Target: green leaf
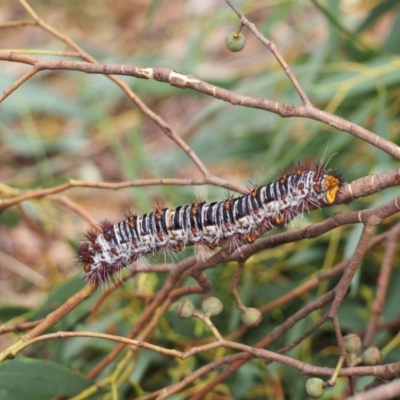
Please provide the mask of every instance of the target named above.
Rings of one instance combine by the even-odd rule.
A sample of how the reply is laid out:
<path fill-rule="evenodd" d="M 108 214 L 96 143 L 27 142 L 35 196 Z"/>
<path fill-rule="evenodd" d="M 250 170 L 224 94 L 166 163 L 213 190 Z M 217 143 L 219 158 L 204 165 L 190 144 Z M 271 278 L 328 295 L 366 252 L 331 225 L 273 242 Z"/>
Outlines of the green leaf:
<path fill-rule="evenodd" d="M 55 290 L 51 293 L 49 295 L 46 300 L 36 311 L 31 317 L 31 319 L 37 319 L 41 318 L 45 316 L 50 312 L 54 311 L 58 307 L 65 303 L 70 297 L 83 288 L 84 282 L 81 277 L 77 276 L 72 279 L 68 281 L 64 284 L 55 288 Z"/>
<path fill-rule="evenodd" d="M 35 400 L 48 399 L 54 396 L 73 396 L 89 386 L 91 382 L 81 375 L 68 368 L 51 361 L 37 360 L 22 357 L 18 357 L 18 359 L 5 361 L 0 366 L 0 399 L 21 400 L 26 399 Z"/>
<path fill-rule="evenodd" d="M 4 306 L 0 308 L 0 321 L 5 322 L 9 320 L 24 314 L 30 311 L 30 309 L 25 307 L 19 306 Z"/>

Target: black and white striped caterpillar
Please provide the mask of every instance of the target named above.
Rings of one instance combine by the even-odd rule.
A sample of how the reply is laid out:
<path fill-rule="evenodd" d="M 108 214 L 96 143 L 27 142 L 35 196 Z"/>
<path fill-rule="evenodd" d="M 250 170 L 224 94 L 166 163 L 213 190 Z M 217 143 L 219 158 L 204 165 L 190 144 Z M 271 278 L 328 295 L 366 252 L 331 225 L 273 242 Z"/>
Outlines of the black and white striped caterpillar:
<path fill-rule="evenodd" d="M 158 207 L 152 212 L 139 217 L 129 212 L 123 221 L 114 225 L 107 220 L 100 223 L 101 233 L 90 229 L 79 246 L 78 259 L 83 265 L 85 281 L 100 284 L 125 267 L 144 256 L 159 251 L 181 251 L 185 246 L 200 245 L 213 249 L 224 240 L 231 241 L 237 246 L 254 241 L 252 233 L 262 234 L 271 228 L 283 226 L 297 215 L 314 208 L 326 207 L 334 203 L 337 193 L 343 182 L 340 175 L 327 170 L 323 164 L 319 163 L 312 167 L 297 165 L 293 167 L 276 181 L 263 186 L 256 186 L 246 195 L 235 197 L 228 196 L 224 201 L 208 203 L 199 201 L 172 209 Z"/>

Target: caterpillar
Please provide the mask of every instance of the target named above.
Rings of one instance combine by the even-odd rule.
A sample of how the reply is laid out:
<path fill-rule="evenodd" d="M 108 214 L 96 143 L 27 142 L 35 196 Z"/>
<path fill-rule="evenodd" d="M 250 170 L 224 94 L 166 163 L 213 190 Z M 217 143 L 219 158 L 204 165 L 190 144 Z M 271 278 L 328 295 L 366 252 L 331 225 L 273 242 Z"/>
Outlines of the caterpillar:
<path fill-rule="evenodd" d="M 224 241 L 230 241 L 237 246 L 253 241 L 254 233 L 260 235 L 273 228 L 284 226 L 297 215 L 311 209 L 325 207 L 333 204 L 343 181 L 340 174 L 329 171 L 321 162 L 311 166 L 294 165 L 288 172 L 281 174 L 277 181 L 261 186 L 254 186 L 247 195 L 235 197 L 229 195 L 224 201 L 209 203 L 197 200 L 190 204 L 171 209 L 157 206 L 153 212 L 140 216 L 129 212 L 121 222 L 114 224 L 107 220 L 99 224 L 100 230 L 88 230 L 78 248 L 78 260 L 83 266 L 83 275 L 87 283 L 102 284 L 119 271 L 142 257 L 157 251 L 181 251 L 185 246 L 198 245 L 213 249 Z"/>

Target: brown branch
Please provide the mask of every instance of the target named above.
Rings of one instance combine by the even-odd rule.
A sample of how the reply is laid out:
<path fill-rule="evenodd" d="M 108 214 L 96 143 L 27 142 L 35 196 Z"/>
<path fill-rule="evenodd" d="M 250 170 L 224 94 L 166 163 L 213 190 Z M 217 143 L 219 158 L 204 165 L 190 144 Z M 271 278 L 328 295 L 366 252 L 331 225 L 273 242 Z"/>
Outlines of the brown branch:
<path fill-rule="evenodd" d="M 380 317 L 384 309 L 385 300 L 386 296 L 392 268 L 394 260 L 397 250 L 400 237 L 400 225 L 397 225 L 391 232 L 388 238 L 386 249 L 380 271 L 377 283 L 377 289 L 372 310 L 372 314 L 369 321 L 363 341 L 363 346 L 365 350 L 367 348 L 372 344 L 373 338 L 377 329 Z"/>
<path fill-rule="evenodd" d="M 86 62 L 59 60 L 41 60 L 33 56 L 11 52 L 0 52 L 0 60 L 24 63 L 32 65 L 41 70 L 71 70 L 97 74 L 132 76 L 141 79 L 153 79 L 160 82 L 167 83 L 174 87 L 185 89 L 192 89 L 215 98 L 237 105 L 269 111 L 286 118 L 295 117 L 314 119 L 334 128 L 347 132 L 356 137 L 371 144 L 389 154 L 395 158 L 400 160 L 400 147 L 394 143 L 364 128 L 333 114 L 321 110 L 309 104 L 302 106 L 292 105 L 269 100 L 242 95 L 210 84 L 190 75 L 184 75 L 166 68 L 151 68 L 120 64 L 105 64 Z M 149 110 L 133 95 L 132 101 L 148 116 L 159 125 L 161 129 L 183 149 L 199 168 L 204 177 L 210 174 L 187 145 L 182 142 L 177 134 L 163 121 Z M 126 85 L 122 85 L 122 80 L 120 86 L 126 93 L 129 89 Z"/>
<path fill-rule="evenodd" d="M 97 221 L 83 208 L 75 202 L 65 196 L 55 195 L 49 195 L 49 198 L 61 204 L 73 212 L 79 215 L 89 223 L 93 228 L 97 228 L 98 224 L 98 221 Z"/>
<path fill-rule="evenodd" d="M 276 351 L 281 354 L 285 353 L 295 347 L 308 337 L 313 333 L 328 320 L 328 316 L 326 313 L 324 316 L 317 321 L 306 331 L 291 343 L 290 343 Z"/>
<path fill-rule="evenodd" d="M 33 54 L 44 55 L 59 56 L 68 57 L 79 58 L 80 54 L 76 52 L 60 51 L 49 50 L 39 49 L 18 49 L 14 48 L 8 49 L 2 48 L 4 49 L 0 49 L 0 51 L 7 52 L 13 52 L 23 54 Z M 37 24 L 32 24 L 35 25 Z"/>
<path fill-rule="evenodd" d="M 35 26 L 36 24 L 34 21 L 30 20 L 14 20 L 16 21 L 4 22 L 0 23 L 0 30 L 3 29 L 7 29 L 20 27 L 29 26 Z"/>
<path fill-rule="evenodd" d="M 2 95 L 0 95 L 0 103 L 2 102 L 11 94 L 16 90 L 24 83 L 37 73 L 40 69 L 35 66 L 32 68 L 16 81 L 14 83 L 4 90 Z M 0 50 L 0 54 L 1 56 L 1 52 Z"/>
<path fill-rule="evenodd" d="M 0 327 L 0 335 L 11 332 L 16 332 L 28 330 L 33 328 L 39 324 L 42 320 L 38 320 L 36 321 L 32 321 L 19 323 L 14 325 L 10 325 L 8 326 L 4 325 Z"/>
<path fill-rule="evenodd" d="M 357 393 L 356 395 L 348 397 L 344 400 L 384 400 L 397 399 L 400 395 L 400 381 L 394 381 L 396 382 L 387 383 L 362 393 Z"/>
<path fill-rule="evenodd" d="M 377 329 L 379 330 L 383 330 L 392 329 L 396 328 L 400 326 L 400 317 L 397 317 L 390 321 L 386 322 L 379 323 Z"/>
<path fill-rule="evenodd" d="M 24 201 L 32 199 L 36 199 L 55 194 L 74 188 L 79 187 L 114 190 L 117 190 L 130 187 L 139 187 L 163 185 L 168 186 L 192 186 L 209 184 L 225 188 L 247 194 L 248 190 L 246 187 L 221 179 L 213 175 L 210 175 L 203 179 L 177 179 L 171 178 L 149 179 L 140 179 L 133 181 L 128 181 L 116 183 L 104 182 L 92 182 L 72 180 L 67 183 L 52 187 L 53 188 L 31 190 L 15 196 L 4 199 L 0 199 L 0 211 Z"/>
<path fill-rule="evenodd" d="M 367 222 L 365 225 L 356 249 L 351 259 L 346 268 L 342 277 L 334 289 L 335 295 L 332 305 L 329 311 L 329 315 L 331 319 L 336 318 L 338 310 L 345 296 L 353 278 L 367 251 L 369 243 L 371 239 L 376 226 L 380 223 L 381 219 L 377 214 L 372 214 L 368 212 Z M 345 352 L 340 355 L 345 356 Z M 342 349 L 344 350 L 344 345 Z M 340 338 L 338 338 L 339 342 Z"/>
<path fill-rule="evenodd" d="M 238 292 L 237 287 L 239 278 L 244 266 L 244 262 L 238 262 L 235 272 L 230 285 L 229 290 L 232 294 L 235 300 L 236 306 L 239 310 L 245 311 L 246 308 L 241 299 Z"/>

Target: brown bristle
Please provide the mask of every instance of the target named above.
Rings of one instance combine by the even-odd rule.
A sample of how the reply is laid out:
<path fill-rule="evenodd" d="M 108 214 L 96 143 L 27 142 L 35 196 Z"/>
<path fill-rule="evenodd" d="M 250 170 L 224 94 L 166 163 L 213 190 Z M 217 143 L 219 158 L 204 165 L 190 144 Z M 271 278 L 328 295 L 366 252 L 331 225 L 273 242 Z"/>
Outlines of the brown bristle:
<path fill-rule="evenodd" d="M 128 210 L 128 212 L 125 216 L 126 219 L 130 222 L 132 222 L 136 220 L 137 216 L 137 215 L 131 212 L 131 210 Z"/>
<path fill-rule="evenodd" d="M 104 233 L 112 229 L 113 227 L 113 226 L 112 222 L 106 219 L 106 220 L 101 221 L 99 225 L 103 233 Z"/>
<path fill-rule="evenodd" d="M 87 231 L 84 236 L 87 240 L 93 243 L 95 242 L 98 236 L 98 232 L 93 229 L 91 229 Z"/>

